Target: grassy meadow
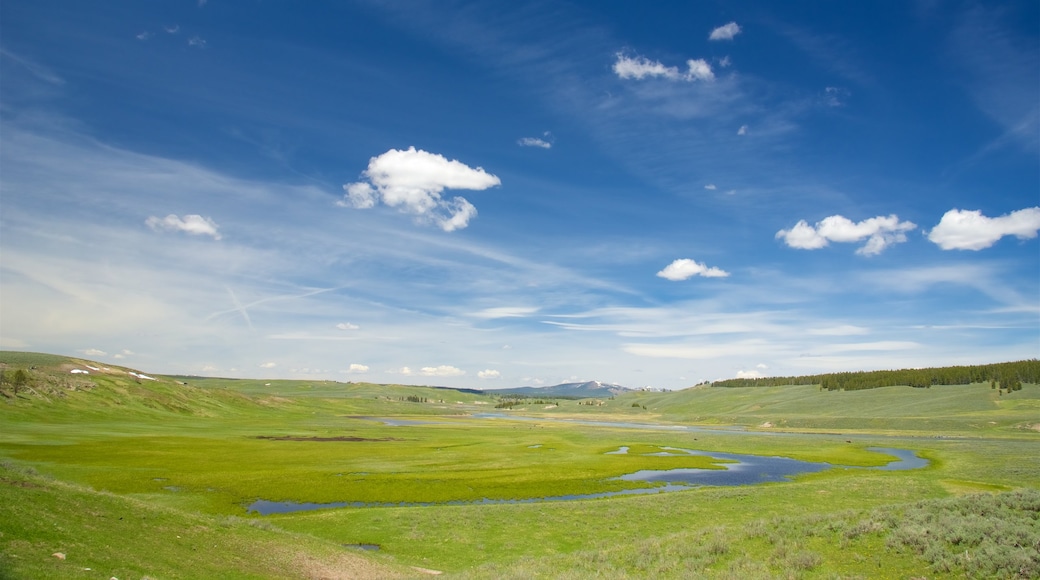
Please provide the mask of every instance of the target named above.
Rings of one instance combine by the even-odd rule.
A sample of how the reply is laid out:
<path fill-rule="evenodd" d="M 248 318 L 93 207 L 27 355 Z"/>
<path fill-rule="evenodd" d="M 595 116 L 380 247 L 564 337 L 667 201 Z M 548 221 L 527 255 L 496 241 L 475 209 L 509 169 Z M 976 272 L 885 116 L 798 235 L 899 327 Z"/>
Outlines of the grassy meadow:
<path fill-rule="evenodd" d="M 1040 570 L 1040 385 L 1004 393 L 985 384 L 827 392 L 813 386 L 694 388 L 673 392 L 636 392 L 598 400 L 557 400 L 499 410 L 495 396 L 423 387 L 318 381 L 278 381 L 159 376 L 127 368 L 53 355 L 1 352 L 4 376 L 0 392 L 0 578 L 410 578 L 441 574 L 469 578 L 668 578 L 784 578 L 1038 577 Z M 655 484 L 615 479 L 636 471 L 681 468 L 724 469 L 725 462 L 701 455 L 660 454 L 666 448 L 785 457 L 839 466 L 782 482 L 568 501 L 530 502 L 538 498 L 652 488 Z M 359 502 L 360 506 L 259 516 L 246 510 L 253 500 L 308 503 Z M 869 447 L 909 448 L 930 461 L 928 467 L 909 471 L 874 470 L 894 459 Z M 637 423 L 645 428 L 597 425 L 592 422 Z"/>

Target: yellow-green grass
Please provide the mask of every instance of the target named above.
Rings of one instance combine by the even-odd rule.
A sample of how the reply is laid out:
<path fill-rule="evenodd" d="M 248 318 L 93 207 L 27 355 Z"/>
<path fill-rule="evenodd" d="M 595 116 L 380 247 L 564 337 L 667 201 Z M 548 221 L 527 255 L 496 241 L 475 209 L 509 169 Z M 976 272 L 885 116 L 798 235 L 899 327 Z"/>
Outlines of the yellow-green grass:
<path fill-rule="evenodd" d="M 534 421 L 465 418 L 458 414 L 489 410 L 493 397 L 435 389 L 357 384 L 155 377 L 155 381 L 136 379 L 125 369 L 70 378 L 67 365 L 95 362 L 0 354 L 8 369 L 32 364 L 35 393 L 23 390 L 16 398 L 6 383 L 0 401 L 0 456 L 58 479 L 47 493 L 134 503 L 160 513 L 212 522 L 240 514 L 251 500 L 376 503 L 528 498 L 610 491 L 645 485 L 610 479 L 640 469 L 719 467 L 703 456 L 649 456 L 663 446 L 786 457 L 851 466 L 878 466 L 892 458 L 866 450 L 872 446 L 912 448 L 932 462 L 926 469 L 898 473 L 838 468 L 782 483 L 554 503 L 351 508 L 247 518 L 305 535 L 249 536 L 266 530 L 242 526 L 241 543 L 277 542 L 291 547 L 373 543 L 398 563 L 474 574 L 479 577 L 541 575 L 584 577 L 596 561 L 607 576 L 697 576 L 675 561 L 709 567 L 703 574 L 900 577 L 935 573 L 919 555 L 886 549 L 880 535 L 857 538 L 854 553 L 881 555 L 884 574 L 877 573 L 875 560 L 849 564 L 840 558 L 841 538 L 806 536 L 807 522 L 849 520 L 848 510 L 896 510 L 908 503 L 979 491 L 996 492 L 1040 486 L 1040 433 L 1027 427 L 1040 423 L 1035 407 L 1040 391 L 1034 384 L 1002 397 L 983 385 L 923 389 L 893 388 L 844 393 L 822 392 L 812 387 L 694 389 L 677 393 L 631 393 L 594 406 L 567 401 L 553 410 L 540 405 L 513 414 L 543 417 Z M 761 435 L 594 427 L 557 420 L 569 418 L 759 426 L 765 423 L 833 433 Z M 43 551 L 44 530 L 24 523 L 14 532 L 0 524 L 4 558 Z M 44 520 L 61 505 L 30 498 L 31 487 L 0 485 L 7 501 L 20 505 L 22 521 Z M 747 533 L 764 521 L 803 530 L 789 537 Z M 68 534 L 90 531 L 91 521 L 69 518 Z M 373 418 L 420 419 L 419 423 L 393 427 Z M 150 538 L 162 532 L 142 523 L 134 529 Z M 796 539 L 806 550 L 780 549 Z M 255 577 L 278 577 L 277 565 Z M 623 446 L 631 448 L 626 455 L 606 454 Z M 147 559 L 147 543 L 133 558 Z M 429 402 L 407 402 L 409 395 Z"/>
<path fill-rule="evenodd" d="M 385 554 L 364 554 L 351 551 L 336 543 L 278 529 L 269 522 L 188 512 L 164 507 L 152 502 L 104 492 L 40 476 L 5 462 L 0 464 L 0 576 L 3 580 L 58 578 L 220 578 L 224 579 L 363 578 L 413 578 L 417 573 Z"/>

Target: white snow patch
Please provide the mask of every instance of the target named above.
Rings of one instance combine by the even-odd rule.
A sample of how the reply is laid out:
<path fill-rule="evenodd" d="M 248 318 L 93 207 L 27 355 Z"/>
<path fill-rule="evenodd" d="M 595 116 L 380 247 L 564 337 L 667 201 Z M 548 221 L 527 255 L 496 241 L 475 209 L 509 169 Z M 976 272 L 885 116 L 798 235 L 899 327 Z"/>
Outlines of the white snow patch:
<path fill-rule="evenodd" d="M 69 373 L 76 374 L 89 374 L 89 371 L 81 369 L 72 369 Z"/>
<path fill-rule="evenodd" d="M 135 371 L 130 371 L 129 374 L 136 377 L 147 380 L 157 380 L 156 378 L 148 376 L 144 374 L 133 372 Z"/>

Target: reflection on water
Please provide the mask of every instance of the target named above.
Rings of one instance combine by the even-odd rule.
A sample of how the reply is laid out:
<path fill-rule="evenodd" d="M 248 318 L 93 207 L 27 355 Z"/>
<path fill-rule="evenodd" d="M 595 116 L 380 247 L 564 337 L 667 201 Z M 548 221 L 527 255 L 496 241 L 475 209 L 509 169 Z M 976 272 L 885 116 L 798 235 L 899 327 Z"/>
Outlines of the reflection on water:
<path fill-rule="evenodd" d="M 898 459 L 883 466 L 871 468 L 872 469 L 886 471 L 896 471 L 917 469 L 926 467 L 929 463 L 929 460 L 919 457 L 914 450 L 892 448 L 870 447 L 866 450 L 897 457 Z"/>

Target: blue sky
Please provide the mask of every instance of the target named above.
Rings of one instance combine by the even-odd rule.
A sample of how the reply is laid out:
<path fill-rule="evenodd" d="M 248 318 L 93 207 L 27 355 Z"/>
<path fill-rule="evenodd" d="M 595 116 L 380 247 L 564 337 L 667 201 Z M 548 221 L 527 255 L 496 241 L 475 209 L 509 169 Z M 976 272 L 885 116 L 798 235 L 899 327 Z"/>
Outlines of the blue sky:
<path fill-rule="evenodd" d="M 589 380 L 673 389 L 721 378 L 997 362 L 1040 357 L 1040 9 L 1036 2 L 706 2 L 639 4 L 628 2 L 290 2 L 6 0 L 0 6 L 0 339 L 3 348 L 78 355 L 158 373 L 390 382 L 495 388 Z"/>

